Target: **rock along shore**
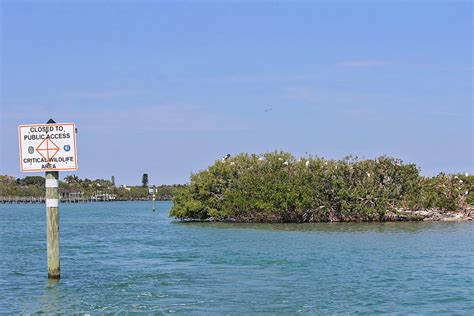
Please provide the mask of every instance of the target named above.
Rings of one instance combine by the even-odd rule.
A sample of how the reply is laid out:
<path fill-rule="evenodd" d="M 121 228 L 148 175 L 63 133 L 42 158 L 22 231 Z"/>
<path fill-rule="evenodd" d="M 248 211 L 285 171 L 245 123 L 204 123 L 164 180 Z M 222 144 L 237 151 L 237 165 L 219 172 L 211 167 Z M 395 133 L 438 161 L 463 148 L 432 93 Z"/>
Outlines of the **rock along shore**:
<path fill-rule="evenodd" d="M 469 206 L 460 210 L 454 211 L 443 211 L 438 209 L 416 210 L 417 211 L 399 209 L 395 211 L 390 211 L 384 216 L 383 221 L 469 221 L 474 219 L 474 206 Z"/>

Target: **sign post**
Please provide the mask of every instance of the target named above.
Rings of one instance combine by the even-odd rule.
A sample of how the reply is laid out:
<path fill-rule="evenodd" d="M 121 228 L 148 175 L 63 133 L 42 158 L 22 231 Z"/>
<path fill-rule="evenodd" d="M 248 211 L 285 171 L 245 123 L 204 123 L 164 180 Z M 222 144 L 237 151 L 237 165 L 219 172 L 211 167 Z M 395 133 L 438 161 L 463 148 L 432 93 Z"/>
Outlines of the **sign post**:
<path fill-rule="evenodd" d="M 150 188 L 149 189 L 149 194 L 152 194 L 152 211 L 155 212 L 155 195 L 157 191 L 156 190 L 156 186 L 154 185 Z"/>
<path fill-rule="evenodd" d="M 20 125 L 18 128 L 19 132 L 20 164 L 21 171 L 26 172 L 45 172 L 46 200 L 47 263 L 48 261 L 48 278 L 55 279 L 60 279 L 59 214 L 59 204 L 60 200 L 58 188 L 59 184 L 59 170 L 77 170 L 76 135 L 75 123 L 57 123 L 51 119 L 45 124 Z"/>
<path fill-rule="evenodd" d="M 46 215 L 47 237 L 47 252 L 48 274 L 48 278 L 56 279 L 60 278 L 60 263 L 59 240 L 59 194 L 58 189 L 59 171 L 46 171 L 45 177 L 46 179 Z"/>

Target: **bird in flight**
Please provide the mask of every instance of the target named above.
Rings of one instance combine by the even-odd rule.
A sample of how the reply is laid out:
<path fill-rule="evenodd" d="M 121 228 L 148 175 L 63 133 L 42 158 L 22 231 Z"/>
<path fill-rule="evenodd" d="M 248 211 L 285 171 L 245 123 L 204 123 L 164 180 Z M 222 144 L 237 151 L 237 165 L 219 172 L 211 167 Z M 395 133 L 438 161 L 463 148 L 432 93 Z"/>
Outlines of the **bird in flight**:
<path fill-rule="evenodd" d="M 273 108 L 269 108 L 264 111 L 265 113 L 271 111 L 272 109 Z"/>

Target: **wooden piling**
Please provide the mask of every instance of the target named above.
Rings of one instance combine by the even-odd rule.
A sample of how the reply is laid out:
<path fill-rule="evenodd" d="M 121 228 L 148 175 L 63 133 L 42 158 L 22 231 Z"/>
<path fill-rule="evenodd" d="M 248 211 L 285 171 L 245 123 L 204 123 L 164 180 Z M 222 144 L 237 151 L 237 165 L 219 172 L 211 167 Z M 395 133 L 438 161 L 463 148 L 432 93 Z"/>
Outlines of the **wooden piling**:
<path fill-rule="evenodd" d="M 48 278 L 56 279 L 60 279 L 60 272 L 59 229 L 59 193 L 58 189 L 59 171 L 47 171 L 45 176 L 46 180 L 46 200 L 47 246 Z"/>

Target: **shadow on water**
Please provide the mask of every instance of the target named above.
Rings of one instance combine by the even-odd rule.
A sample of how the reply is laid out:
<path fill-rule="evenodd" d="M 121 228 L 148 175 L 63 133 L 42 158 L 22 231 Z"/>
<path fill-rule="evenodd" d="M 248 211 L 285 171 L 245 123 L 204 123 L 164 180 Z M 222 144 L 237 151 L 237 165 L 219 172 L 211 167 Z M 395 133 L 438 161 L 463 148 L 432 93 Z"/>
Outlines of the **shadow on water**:
<path fill-rule="evenodd" d="M 474 223 L 468 222 L 365 222 L 359 223 L 349 222 L 317 223 L 240 223 L 218 222 L 197 222 L 173 221 L 172 223 L 176 225 L 200 228 L 231 229 L 245 229 L 275 231 L 298 232 L 333 233 L 364 233 L 368 232 L 381 233 L 415 233 L 432 230 L 449 232 L 457 229 L 461 225 L 469 225 Z"/>

